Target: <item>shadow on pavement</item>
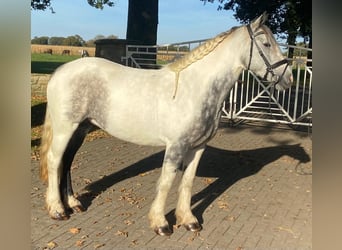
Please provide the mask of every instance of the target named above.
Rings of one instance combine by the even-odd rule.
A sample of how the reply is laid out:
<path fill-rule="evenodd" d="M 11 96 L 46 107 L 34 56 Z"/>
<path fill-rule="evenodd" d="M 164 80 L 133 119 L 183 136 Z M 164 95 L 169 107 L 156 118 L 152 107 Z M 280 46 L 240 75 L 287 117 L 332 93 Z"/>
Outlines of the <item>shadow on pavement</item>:
<path fill-rule="evenodd" d="M 156 169 L 161 167 L 165 151 L 161 151 L 161 152 L 154 154 L 131 165 L 121 170 L 110 175 L 104 177 L 97 181 L 95 181 L 86 186 L 85 189 L 90 193 L 86 193 L 78 197 L 81 202 L 86 209 L 92 204 L 92 200 L 98 195 L 117 183 L 130 178 L 134 177 L 151 170 Z"/>
<path fill-rule="evenodd" d="M 218 178 L 212 183 L 197 194 L 193 195 L 191 203 L 196 205 L 193 209 L 193 213 L 203 225 L 203 213 L 210 205 L 217 198 L 236 182 L 242 179 L 257 173 L 265 166 L 273 162 L 286 155 L 291 157 L 301 163 L 306 163 L 310 161 L 310 157 L 298 143 L 294 145 L 285 145 L 266 147 L 250 150 L 232 151 L 208 146 L 201 159 L 196 176 L 203 177 Z M 89 192 L 79 197 L 86 209 L 91 205 L 93 199 L 99 194 L 121 181 L 138 175 L 151 170 L 161 167 L 164 154 L 163 150 L 130 166 L 103 178 L 88 185 L 86 188 Z M 166 216 L 170 224 L 175 226 L 174 210 L 172 210 Z"/>
<path fill-rule="evenodd" d="M 191 203 L 194 204 L 199 203 L 192 209 L 194 214 L 202 225 L 203 221 L 203 214 L 210 204 L 236 182 L 242 179 L 256 174 L 265 166 L 273 162 L 286 155 L 291 157 L 301 163 L 308 163 L 311 159 L 310 157 L 306 152 L 298 143 L 294 145 L 286 145 L 267 147 L 250 150 L 232 151 L 223 150 L 218 148 L 208 147 L 203 156 L 197 171 L 197 176 L 206 177 L 214 177 L 219 178 L 198 193 L 193 195 Z"/>

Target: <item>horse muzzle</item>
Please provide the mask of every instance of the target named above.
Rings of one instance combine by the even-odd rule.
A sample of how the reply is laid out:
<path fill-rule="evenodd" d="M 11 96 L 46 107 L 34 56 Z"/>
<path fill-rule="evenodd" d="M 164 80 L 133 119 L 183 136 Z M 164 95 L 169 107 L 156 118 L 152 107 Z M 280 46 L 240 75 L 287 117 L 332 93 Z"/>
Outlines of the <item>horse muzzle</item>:
<path fill-rule="evenodd" d="M 293 77 L 292 73 L 288 73 L 287 75 L 286 73 L 280 76 L 276 75 L 272 76 L 271 84 L 274 84 L 275 89 L 281 91 L 288 89 L 293 83 Z"/>

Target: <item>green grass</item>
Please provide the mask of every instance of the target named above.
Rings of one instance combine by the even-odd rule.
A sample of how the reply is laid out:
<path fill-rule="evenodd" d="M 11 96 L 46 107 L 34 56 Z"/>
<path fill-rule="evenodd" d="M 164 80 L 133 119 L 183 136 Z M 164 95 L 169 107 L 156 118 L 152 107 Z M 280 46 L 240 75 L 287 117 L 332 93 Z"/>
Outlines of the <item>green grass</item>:
<path fill-rule="evenodd" d="M 170 63 L 170 61 L 161 60 L 157 60 L 157 65 L 161 65 L 162 66 Z"/>
<path fill-rule="evenodd" d="M 67 62 L 80 58 L 80 56 L 68 55 L 60 55 L 40 54 L 31 54 L 31 73 L 39 73 L 50 74 L 54 72 L 59 66 Z"/>

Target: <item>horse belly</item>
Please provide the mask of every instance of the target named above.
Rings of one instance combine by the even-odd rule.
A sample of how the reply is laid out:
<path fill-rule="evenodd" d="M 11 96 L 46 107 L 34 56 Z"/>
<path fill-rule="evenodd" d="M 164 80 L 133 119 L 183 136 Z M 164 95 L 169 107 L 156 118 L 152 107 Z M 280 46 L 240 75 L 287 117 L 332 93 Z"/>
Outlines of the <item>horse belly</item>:
<path fill-rule="evenodd" d="M 113 136 L 118 138 L 122 140 L 141 145 L 158 146 L 162 146 L 166 144 L 158 137 L 158 136 L 155 132 L 145 126 L 137 125 L 135 121 L 130 121 L 130 123 L 122 123 L 119 121 L 114 121 L 108 125 L 104 130 L 106 131 Z"/>
<path fill-rule="evenodd" d="M 141 100 L 137 101 L 131 100 L 131 102 L 127 102 L 126 100 L 118 100 L 118 99 L 111 102 L 111 110 L 108 114 L 104 128 L 108 133 L 122 140 L 142 145 L 161 146 L 166 145 L 161 139 L 158 132 L 159 131 L 156 116 L 155 110 L 152 103 L 141 104 Z"/>

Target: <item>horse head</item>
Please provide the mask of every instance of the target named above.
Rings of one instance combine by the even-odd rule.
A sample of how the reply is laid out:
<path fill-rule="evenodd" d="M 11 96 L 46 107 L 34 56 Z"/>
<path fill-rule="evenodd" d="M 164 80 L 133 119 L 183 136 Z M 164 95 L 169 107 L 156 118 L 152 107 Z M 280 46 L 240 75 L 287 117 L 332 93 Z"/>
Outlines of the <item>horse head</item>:
<path fill-rule="evenodd" d="M 292 69 L 287 60 L 282 53 L 280 48 L 275 39 L 270 29 L 264 24 L 267 19 L 266 13 L 264 13 L 249 24 L 245 26 L 247 31 L 250 39 L 250 48 L 249 55 L 247 58 L 247 69 L 252 71 L 263 79 L 264 81 L 269 82 L 274 85 L 277 90 L 283 90 L 291 86 L 293 80 Z"/>

